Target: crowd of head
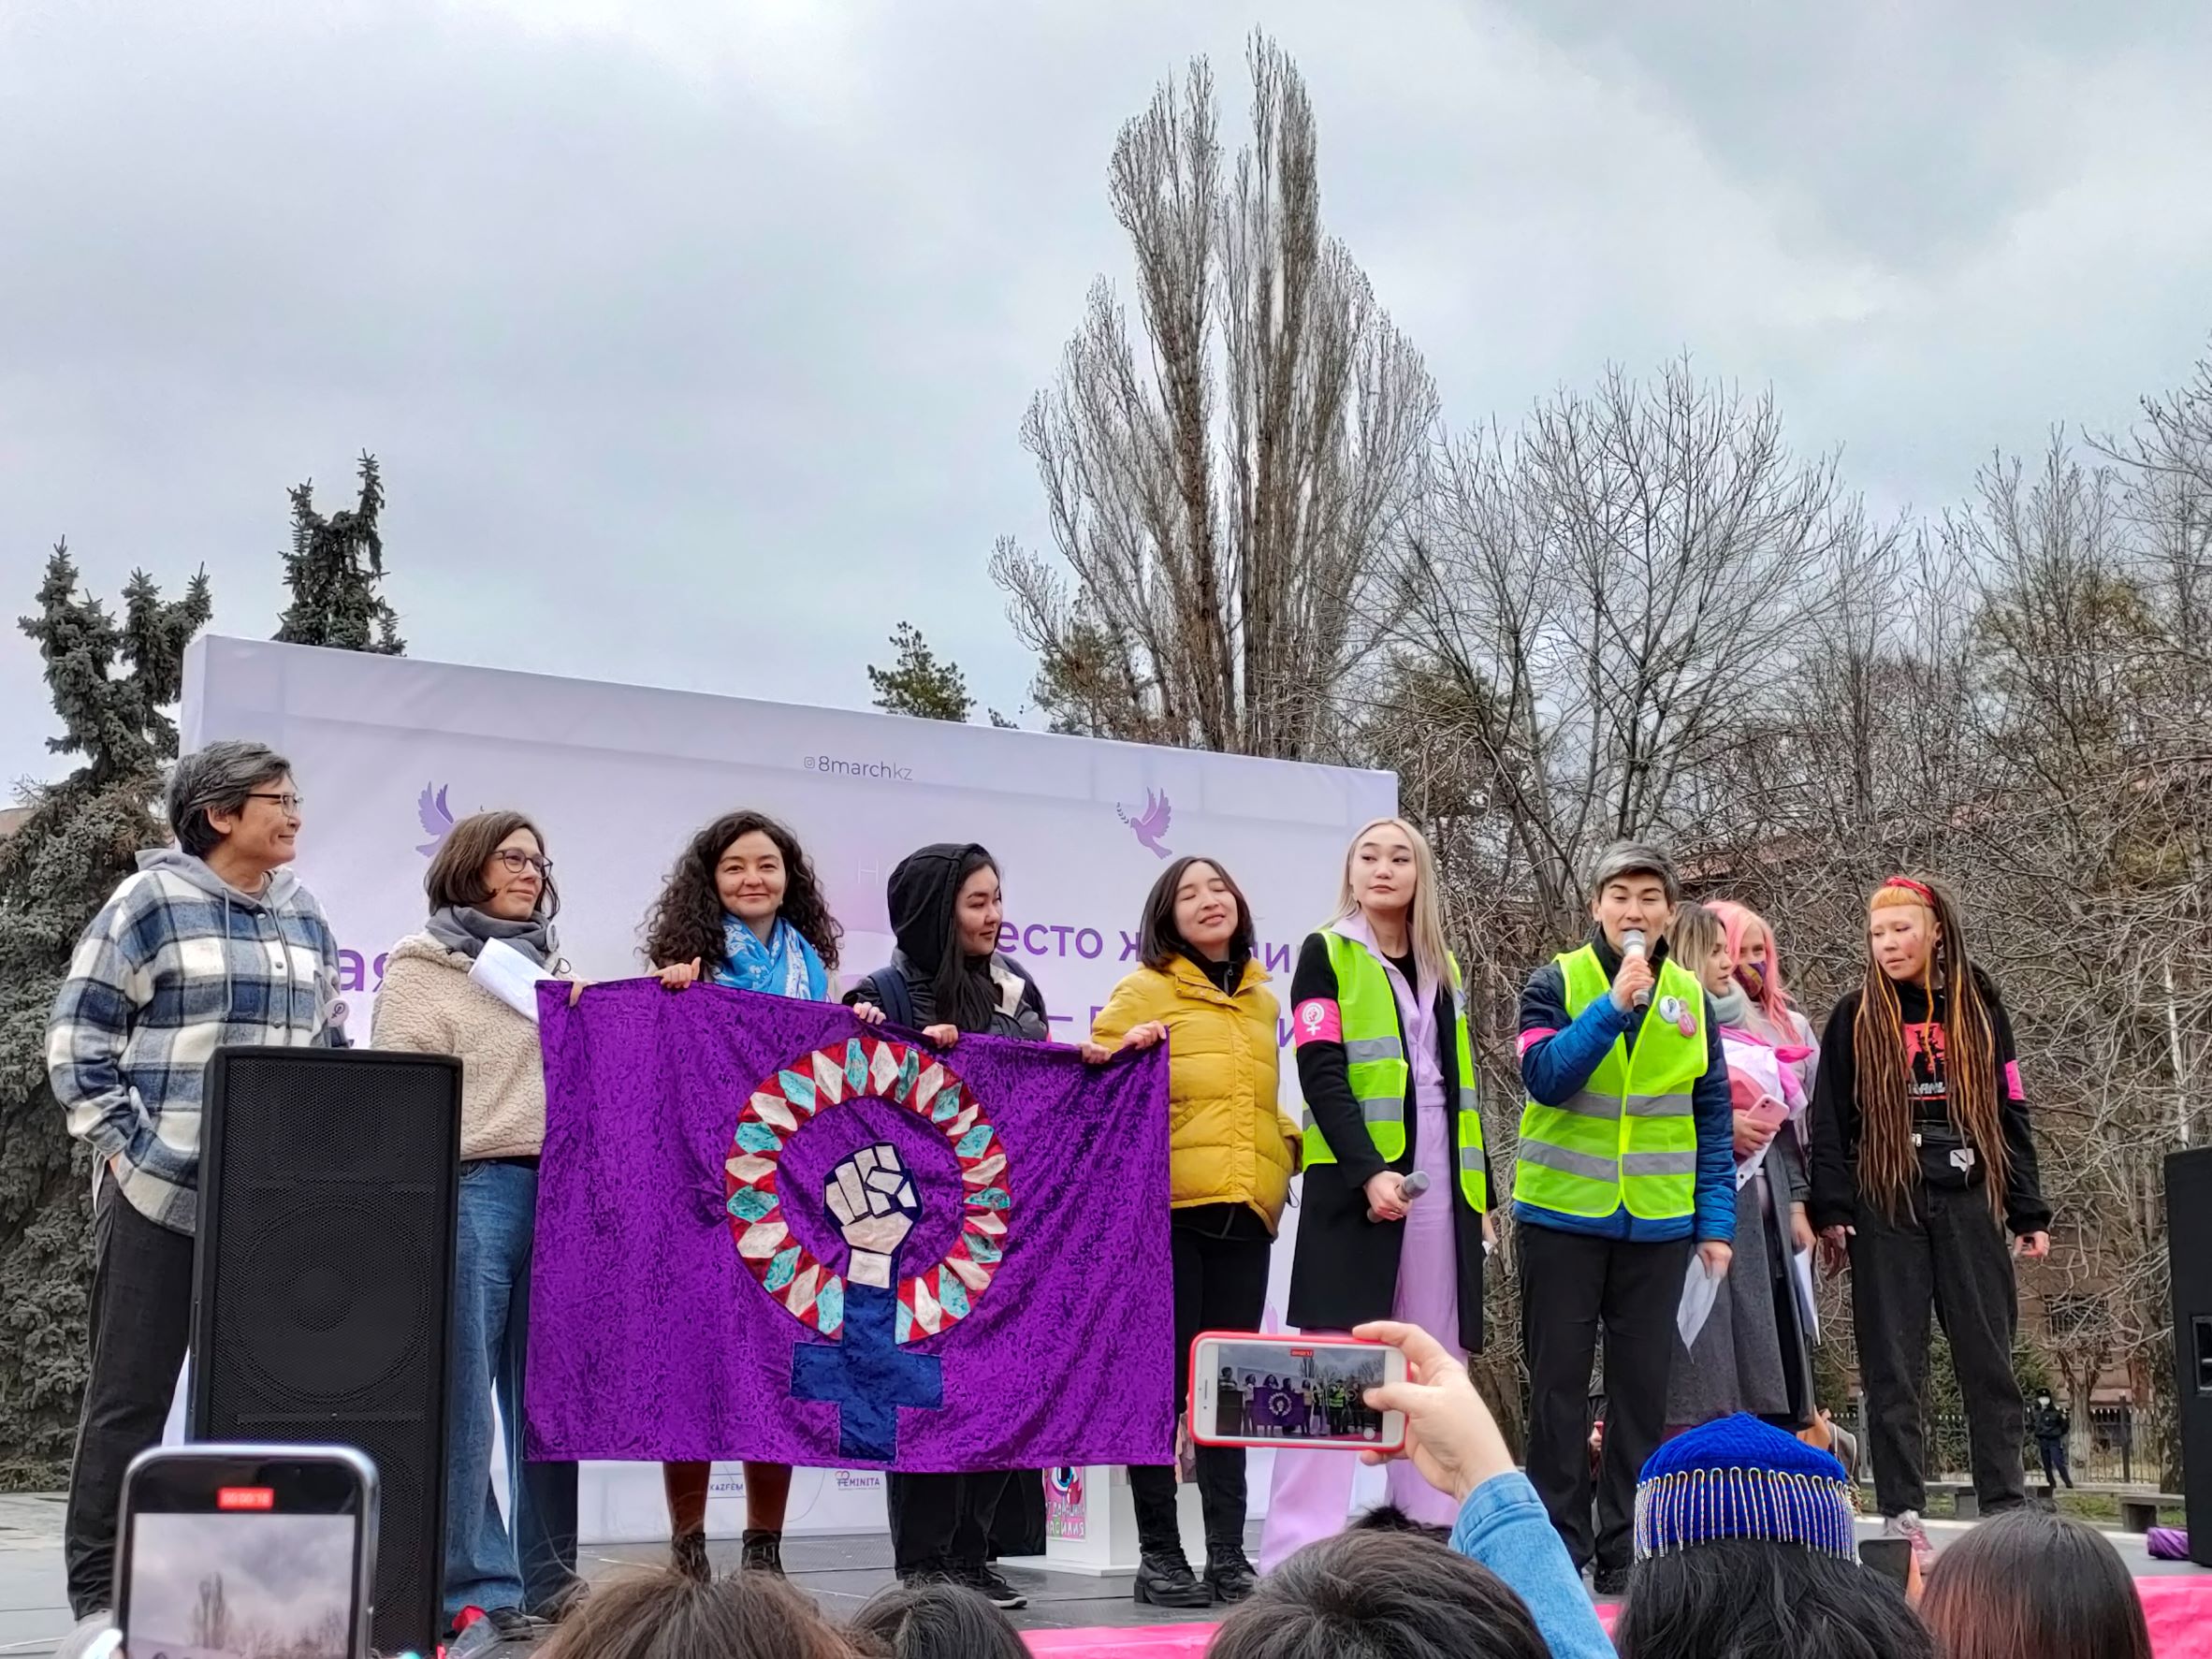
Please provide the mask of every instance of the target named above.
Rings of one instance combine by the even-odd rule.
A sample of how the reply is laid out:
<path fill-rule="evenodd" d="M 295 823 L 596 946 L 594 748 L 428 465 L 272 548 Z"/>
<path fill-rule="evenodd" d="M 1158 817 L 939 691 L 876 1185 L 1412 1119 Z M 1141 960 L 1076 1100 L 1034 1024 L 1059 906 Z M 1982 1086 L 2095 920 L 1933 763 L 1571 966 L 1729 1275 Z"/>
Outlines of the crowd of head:
<path fill-rule="evenodd" d="M 1648 1558 L 1636 1568 L 1613 1634 L 1621 1659 L 2150 1659 L 2151 1646 L 2139 1597 L 2114 1547 L 2092 1526 L 2047 1512 L 2027 1509 L 1981 1524 L 1940 1558 L 1915 1610 L 1894 1581 L 1850 1558 L 1778 1538 L 1725 1537 Z M 1386 1523 L 1355 1528 L 1302 1551 L 1226 1617 L 1207 1649 L 1209 1659 L 1545 1659 L 1551 1652 L 1513 1585 L 1421 1526 Z M 705 1582 L 668 1571 L 604 1585 L 558 1635 L 546 1659 L 1021 1659 L 1027 1652 L 1011 1622 L 979 1594 L 958 1584 L 893 1587 L 840 1626 L 779 1577 L 741 1571 Z"/>
<path fill-rule="evenodd" d="M 1650 1461 L 1637 1492 L 1637 1562 L 1610 1638 L 1621 1659 L 2150 1659 L 2151 1645 L 2138 1592 L 2112 1543 L 2094 1527 L 2044 1509 L 2018 1509 L 1976 1527 L 1940 1556 L 1923 1585 L 1908 1552 L 1903 1582 L 1859 1557 L 1851 1482 L 1830 1456 L 1740 1415 L 1674 1438 Z M 1539 1659 L 1583 1651 L 1548 1634 L 1510 1560 L 1485 1565 L 1444 1534 L 1387 1506 L 1292 1557 L 1220 1623 L 1207 1648 L 1208 1659 Z M 1016 1659 L 1027 1651 L 1011 1621 L 972 1590 L 952 1583 L 893 1588 L 840 1626 L 779 1578 L 746 1571 L 704 1583 L 663 1573 L 607 1586 L 558 1634 L 547 1659 Z M 1494 1423 L 1463 1373 L 1407 1398 L 1407 1456 L 1430 1479 L 1456 1492 L 1483 1483 L 1500 1454 Z"/>

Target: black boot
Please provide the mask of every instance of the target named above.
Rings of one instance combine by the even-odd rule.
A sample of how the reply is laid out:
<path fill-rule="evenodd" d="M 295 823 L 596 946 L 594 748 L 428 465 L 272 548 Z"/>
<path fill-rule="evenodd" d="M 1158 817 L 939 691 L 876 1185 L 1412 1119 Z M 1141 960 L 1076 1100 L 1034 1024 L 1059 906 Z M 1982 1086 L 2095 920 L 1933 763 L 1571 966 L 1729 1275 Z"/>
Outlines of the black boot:
<path fill-rule="evenodd" d="M 1240 1545 L 1210 1546 L 1203 1581 L 1214 1601 L 1222 1605 L 1231 1605 L 1248 1598 L 1255 1589 L 1257 1574 Z"/>
<path fill-rule="evenodd" d="M 1172 1608 L 1203 1608 L 1213 1602 L 1207 1588 L 1195 1576 L 1178 1544 L 1159 1550 L 1143 1550 L 1134 1581 L 1134 1600 L 1139 1604 Z"/>
<path fill-rule="evenodd" d="M 708 1582 L 714 1578 L 713 1569 L 707 1554 L 705 1532 L 679 1534 L 672 1541 L 673 1566 L 679 1575 L 699 1582 Z"/>
<path fill-rule="evenodd" d="M 779 1578 L 785 1577 L 779 1551 L 781 1532 L 748 1529 L 743 1535 L 741 1570 L 764 1571 Z"/>

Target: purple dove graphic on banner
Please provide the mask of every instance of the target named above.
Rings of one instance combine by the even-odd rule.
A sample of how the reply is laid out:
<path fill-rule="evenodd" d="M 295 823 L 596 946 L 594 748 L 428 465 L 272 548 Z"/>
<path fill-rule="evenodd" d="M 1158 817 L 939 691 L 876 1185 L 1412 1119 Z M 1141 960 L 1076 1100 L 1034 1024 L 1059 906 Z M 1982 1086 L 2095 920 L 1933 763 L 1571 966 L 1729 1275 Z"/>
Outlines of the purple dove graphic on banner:
<path fill-rule="evenodd" d="M 417 847 L 416 851 L 425 857 L 432 856 L 456 822 L 448 806 L 446 785 L 426 784 L 418 797 L 417 809 L 420 827 L 430 838 L 428 842 Z"/>
<path fill-rule="evenodd" d="M 1170 828 L 1172 816 L 1171 804 L 1166 793 L 1147 790 L 1143 809 L 1133 818 L 1129 810 L 1116 803 L 1117 814 L 1141 844 L 1164 860 L 1171 855 L 1171 850 L 1163 845 L 1160 838 Z"/>

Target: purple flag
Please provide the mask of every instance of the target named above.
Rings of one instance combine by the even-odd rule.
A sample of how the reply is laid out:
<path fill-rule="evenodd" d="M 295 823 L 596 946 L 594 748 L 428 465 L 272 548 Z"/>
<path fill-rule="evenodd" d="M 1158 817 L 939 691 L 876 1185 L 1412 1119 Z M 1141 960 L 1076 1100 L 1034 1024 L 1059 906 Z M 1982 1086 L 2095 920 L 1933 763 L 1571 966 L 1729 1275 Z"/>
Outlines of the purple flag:
<path fill-rule="evenodd" d="M 1072 1049 L 967 1036 L 949 1052 L 862 1026 L 844 1009 L 697 984 L 677 995 L 641 980 L 590 987 L 573 1010 L 557 983 L 540 989 L 547 1111 L 532 1279 L 525 1448 L 531 1459 L 653 1461 L 728 1459 L 939 1472 L 1171 1462 L 1175 1419 L 1169 1227 L 1167 1064 L 1163 1049 L 1087 1068 Z"/>

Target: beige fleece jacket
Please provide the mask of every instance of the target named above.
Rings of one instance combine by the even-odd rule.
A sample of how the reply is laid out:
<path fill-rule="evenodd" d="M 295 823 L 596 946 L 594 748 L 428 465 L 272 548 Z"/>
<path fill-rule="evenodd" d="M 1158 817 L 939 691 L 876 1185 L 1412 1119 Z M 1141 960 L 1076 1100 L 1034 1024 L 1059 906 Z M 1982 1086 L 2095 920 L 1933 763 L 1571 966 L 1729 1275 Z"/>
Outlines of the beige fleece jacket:
<path fill-rule="evenodd" d="M 391 949 L 371 1015 L 371 1045 L 377 1048 L 457 1056 L 462 1061 L 461 1158 L 539 1156 L 545 1137 L 546 1099 L 538 1027 L 468 979 L 471 958 L 447 949 L 425 933 L 405 937 Z"/>

